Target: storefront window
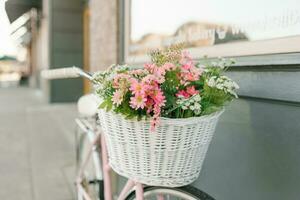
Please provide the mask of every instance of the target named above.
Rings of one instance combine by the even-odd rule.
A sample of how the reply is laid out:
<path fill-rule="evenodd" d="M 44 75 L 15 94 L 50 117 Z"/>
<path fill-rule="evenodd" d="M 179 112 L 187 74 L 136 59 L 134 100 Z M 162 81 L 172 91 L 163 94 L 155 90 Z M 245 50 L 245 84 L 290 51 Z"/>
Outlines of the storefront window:
<path fill-rule="evenodd" d="M 127 56 L 136 58 L 145 55 L 149 50 L 178 43 L 183 43 L 197 56 L 207 56 L 211 57 L 226 56 L 238 56 L 281 53 L 300 52 L 300 0 L 249 0 L 245 1 L 235 0 L 165 0 L 132 0 L 128 2 L 127 16 L 129 20 L 127 25 L 129 37 L 127 43 Z"/>

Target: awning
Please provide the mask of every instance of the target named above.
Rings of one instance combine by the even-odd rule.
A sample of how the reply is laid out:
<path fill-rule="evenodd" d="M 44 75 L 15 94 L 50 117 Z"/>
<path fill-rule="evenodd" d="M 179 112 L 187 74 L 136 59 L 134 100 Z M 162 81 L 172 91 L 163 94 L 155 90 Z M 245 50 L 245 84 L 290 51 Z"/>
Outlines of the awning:
<path fill-rule="evenodd" d="M 3 55 L 5 56 L 0 56 L 0 61 L 16 61 L 16 58 L 12 56 Z"/>
<path fill-rule="evenodd" d="M 18 44 L 24 46 L 28 45 L 30 43 L 31 39 L 31 22 L 32 18 L 31 15 L 32 11 L 30 10 L 17 18 L 16 20 L 12 22 L 10 26 L 11 32 L 11 36 L 14 41 Z"/>
<path fill-rule="evenodd" d="M 10 22 L 11 23 L 13 22 L 25 13 L 29 11 L 31 8 L 35 8 L 40 9 L 42 5 L 42 4 L 41 0 L 7 0 L 5 4 L 5 9 Z"/>

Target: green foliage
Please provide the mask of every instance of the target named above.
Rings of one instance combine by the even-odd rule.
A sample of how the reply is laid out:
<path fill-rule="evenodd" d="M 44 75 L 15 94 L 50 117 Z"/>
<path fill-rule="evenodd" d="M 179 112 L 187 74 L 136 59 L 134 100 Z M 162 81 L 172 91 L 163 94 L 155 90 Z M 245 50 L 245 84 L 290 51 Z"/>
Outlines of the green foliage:
<path fill-rule="evenodd" d="M 221 109 L 225 104 L 233 99 L 231 95 L 227 93 L 226 93 L 222 90 L 220 90 L 216 88 L 212 88 L 205 84 L 203 89 L 202 92 L 202 99 L 201 103 L 202 107 L 202 114 L 210 114 L 216 111 Z"/>
<path fill-rule="evenodd" d="M 105 109 L 107 112 L 111 110 L 113 108 L 113 104 L 111 98 L 108 98 L 104 99 L 104 101 L 100 104 L 99 108 L 101 109 Z"/>
<path fill-rule="evenodd" d="M 168 71 L 165 75 L 165 82 L 161 85 L 161 89 L 162 89 L 165 96 L 166 97 L 165 110 L 169 109 L 175 106 L 176 98 L 176 94 L 178 91 L 178 87 L 180 87 L 180 81 L 177 75 L 179 71 L 180 70 L 171 70 L 173 71 Z"/>

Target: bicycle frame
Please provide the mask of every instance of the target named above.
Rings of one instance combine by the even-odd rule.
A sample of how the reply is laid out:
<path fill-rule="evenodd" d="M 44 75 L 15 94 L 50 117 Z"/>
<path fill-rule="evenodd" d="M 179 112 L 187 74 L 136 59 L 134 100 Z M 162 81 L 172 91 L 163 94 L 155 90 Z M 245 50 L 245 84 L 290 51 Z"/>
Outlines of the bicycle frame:
<path fill-rule="evenodd" d="M 76 122 L 81 129 L 87 134 L 92 132 L 95 136 L 91 142 L 91 144 L 89 148 L 88 155 L 83 162 L 79 170 L 78 176 L 76 182 L 77 187 L 79 196 L 83 196 L 84 200 L 93 200 L 85 189 L 82 184 L 84 170 L 93 155 L 93 151 L 98 151 L 94 149 L 98 145 L 101 150 L 101 156 L 100 160 L 101 160 L 103 176 L 104 184 L 104 196 L 105 200 L 113 200 L 112 194 L 111 179 L 110 174 L 111 168 L 109 165 L 107 149 L 104 135 L 99 130 L 96 134 L 92 128 L 78 119 L 76 119 Z M 128 192 L 132 190 L 135 186 L 137 200 L 143 200 L 143 185 L 140 183 L 129 179 L 123 188 L 117 200 L 123 200 L 127 196 Z"/>

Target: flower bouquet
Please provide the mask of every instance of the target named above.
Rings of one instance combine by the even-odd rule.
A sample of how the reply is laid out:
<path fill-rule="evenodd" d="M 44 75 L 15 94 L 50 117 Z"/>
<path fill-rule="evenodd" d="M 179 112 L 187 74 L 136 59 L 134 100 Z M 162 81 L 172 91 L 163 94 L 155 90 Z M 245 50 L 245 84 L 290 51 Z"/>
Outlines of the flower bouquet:
<path fill-rule="evenodd" d="M 111 167 L 118 173 L 124 176 L 149 185 L 171 186 L 171 187 L 187 185 L 198 178 L 205 155 L 213 134 L 219 117 L 225 105 L 237 96 L 235 90 L 239 88 L 236 83 L 222 73 L 233 64 L 232 60 L 221 59 L 216 62 L 195 62 L 188 52 L 184 51 L 178 46 L 173 46 L 166 49 L 151 52 L 151 62 L 145 64 L 143 68 L 131 68 L 127 66 L 113 66 L 104 72 L 94 74 L 94 80 L 96 84 L 96 93 L 102 100 L 98 114 L 101 126 L 106 139 Z"/>

